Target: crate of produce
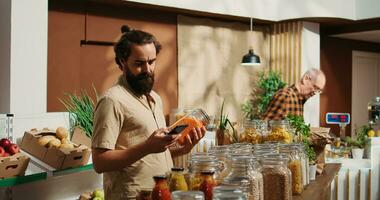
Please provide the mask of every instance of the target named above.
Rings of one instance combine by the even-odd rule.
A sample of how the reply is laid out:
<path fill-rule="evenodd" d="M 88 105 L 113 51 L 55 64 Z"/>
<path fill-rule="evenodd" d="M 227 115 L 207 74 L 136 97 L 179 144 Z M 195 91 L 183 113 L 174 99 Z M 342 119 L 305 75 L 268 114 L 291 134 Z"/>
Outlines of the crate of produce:
<path fill-rule="evenodd" d="M 44 129 L 40 130 L 34 129 L 25 132 L 21 144 L 21 149 L 29 153 L 52 167 L 56 169 L 63 169 L 82 166 L 87 164 L 91 153 L 91 151 L 87 146 L 83 145 L 79 145 L 75 144 L 69 140 L 69 135 L 67 130 L 61 127 L 60 127 L 55 130 L 48 129 Z"/>

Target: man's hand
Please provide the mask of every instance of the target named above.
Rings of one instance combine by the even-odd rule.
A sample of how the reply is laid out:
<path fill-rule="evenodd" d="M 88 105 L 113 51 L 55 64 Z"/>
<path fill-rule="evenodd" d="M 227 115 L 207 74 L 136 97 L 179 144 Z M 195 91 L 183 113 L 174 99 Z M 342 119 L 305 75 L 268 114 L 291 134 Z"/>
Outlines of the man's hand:
<path fill-rule="evenodd" d="M 185 143 L 181 146 L 177 146 L 171 149 L 172 156 L 174 157 L 189 153 L 194 146 L 203 138 L 206 132 L 206 128 L 204 126 L 201 128 L 193 128 L 190 133 L 186 136 Z"/>
<path fill-rule="evenodd" d="M 167 135 L 166 133 L 168 132 L 166 128 L 162 128 L 153 132 L 153 134 L 146 140 L 144 145 L 149 149 L 149 153 L 157 153 L 164 152 L 166 149 L 175 144 L 177 137 L 176 135 Z"/>

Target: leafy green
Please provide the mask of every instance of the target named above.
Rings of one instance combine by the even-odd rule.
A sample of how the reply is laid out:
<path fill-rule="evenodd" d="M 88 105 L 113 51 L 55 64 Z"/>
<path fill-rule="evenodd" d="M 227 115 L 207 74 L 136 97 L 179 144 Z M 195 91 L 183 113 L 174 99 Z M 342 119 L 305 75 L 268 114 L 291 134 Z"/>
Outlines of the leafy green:
<path fill-rule="evenodd" d="M 286 119 L 290 124 L 291 127 L 295 129 L 295 134 L 297 135 L 301 135 L 304 137 L 309 137 L 311 132 L 310 129 L 310 124 L 306 125 L 302 116 L 299 116 L 290 114 L 290 115 L 287 116 Z"/>
<path fill-rule="evenodd" d="M 66 109 L 69 113 L 70 117 L 73 121 L 72 120 L 71 133 L 75 127 L 78 127 L 82 129 L 90 139 L 92 136 L 93 128 L 93 124 L 94 106 L 95 106 L 94 102 L 90 96 L 89 96 L 85 90 L 81 90 L 79 94 L 80 95 L 65 93 L 65 99 L 59 99 L 60 102 L 64 105 Z M 96 91 L 95 87 L 93 87 L 97 99 L 98 99 L 98 95 Z"/>
<path fill-rule="evenodd" d="M 228 116 L 228 114 L 224 114 L 224 109 L 225 101 L 224 99 L 222 105 L 221 110 L 219 122 L 219 126 L 218 126 L 221 131 L 223 131 L 223 133 L 227 133 L 228 135 L 229 131 L 228 126 L 231 127 L 232 131 L 232 135 L 231 137 L 234 143 L 237 142 L 238 142 L 238 138 L 237 133 L 233 125 L 229 119 Z"/>
<path fill-rule="evenodd" d="M 309 139 L 309 138 L 311 134 L 310 128 L 310 124 L 306 125 L 306 124 L 303 117 L 301 116 L 293 115 L 291 114 L 286 117 L 286 119 L 290 125 L 295 131 L 295 135 L 301 136 L 301 141 L 303 142 L 305 149 L 305 154 L 306 154 L 308 158 L 310 163 L 314 163 L 316 160 L 316 153 Z"/>
<path fill-rule="evenodd" d="M 307 138 L 304 138 L 303 141 L 305 149 L 305 153 L 309 160 L 310 164 L 312 164 L 316 162 L 316 153 L 310 142 Z"/>
<path fill-rule="evenodd" d="M 372 129 L 371 127 L 367 125 L 364 125 L 360 127 L 356 129 L 355 128 L 356 139 L 354 139 L 349 136 L 346 137 L 345 140 L 349 146 L 353 147 L 364 148 L 366 144 L 367 139 L 367 135 L 368 131 Z"/>
<path fill-rule="evenodd" d="M 257 84 L 257 88 L 254 88 L 251 94 L 251 99 L 242 105 L 242 110 L 244 114 L 247 119 L 256 119 L 260 118 L 265 112 L 275 93 L 280 89 L 284 88 L 287 84 L 281 80 L 281 74 L 271 71 L 267 74 L 262 72 L 259 76 L 259 80 Z"/>

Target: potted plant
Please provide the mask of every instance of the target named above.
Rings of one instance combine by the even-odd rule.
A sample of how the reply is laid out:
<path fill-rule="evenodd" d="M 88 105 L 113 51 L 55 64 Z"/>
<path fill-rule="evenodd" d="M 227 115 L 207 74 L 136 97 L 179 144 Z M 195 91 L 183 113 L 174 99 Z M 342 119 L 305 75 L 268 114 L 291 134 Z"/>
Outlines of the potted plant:
<path fill-rule="evenodd" d="M 355 130 L 356 137 L 355 139 L 348 136 L 345 139 L 348 145 L 349 146 L 350 146 L 353 159 L 362 159 L 363 157 L 364 152 L 364 148 L 366 144 L 367 136 L 367 132 L 372 129 L 367 125 L 364 125 L 356 129 Z"/>
<path fill-rule="evenodd" d="M 280 74 L 273 71 L 269 71 L 269 73 L 262 73 L 259 75 L 259 79 L 256 85 L 251 93 L 251 99 L 242 105 L 241 108 L 247 120 L 260 119 L 265 112 L 274 94 L 280 89 L 285 88 L 286 84 L 281 78 Z"/>
<path fill-rule="evenodd" d="M 65 93 L 66 99 L 58 99 L 65 107 L 69 113 L 70 119 L 70 126 L 71 126 L 70 130 L 72 141 L 78 144 L 82 144 L 91 147 L 91 141 L 93 129 L 93 120 L 94 110 L 95 104 L 91 97 L 88 95 L 86 91 L 82 90 L 79 94 L 80 95 Z M 94 91 L 97 99 L 98 97 L 95 87 Z"/>
<path fill-rule="evenodd" d="M 229 119 L 228 116 L 228 114 L 224 114 L 224 106 L 225 100 L 223 100 L 219 121 L 218 127 L 216 131 L 216 135 L 217 145 L 224 145 L 238 142 L 238 138 L 237 133 L 233 125 Z"/>

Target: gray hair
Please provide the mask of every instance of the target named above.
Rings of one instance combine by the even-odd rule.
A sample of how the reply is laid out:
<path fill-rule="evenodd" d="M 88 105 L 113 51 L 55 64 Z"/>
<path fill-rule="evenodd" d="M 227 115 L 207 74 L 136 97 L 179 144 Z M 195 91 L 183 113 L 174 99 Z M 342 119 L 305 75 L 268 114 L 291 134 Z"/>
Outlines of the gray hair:
<path fill-rule="evenodd" d="M 314 83 L 319 75 L 323 75 L 324 76 L 323 70 L 322 72 L 320 69 L 315 68 L 311 68 L 307 70 L 302 77 L 302 80 L 305 76 L 309 76 Z"/>

